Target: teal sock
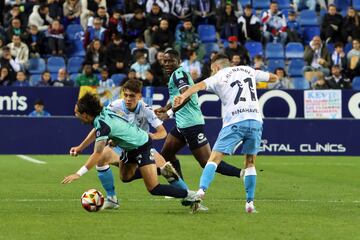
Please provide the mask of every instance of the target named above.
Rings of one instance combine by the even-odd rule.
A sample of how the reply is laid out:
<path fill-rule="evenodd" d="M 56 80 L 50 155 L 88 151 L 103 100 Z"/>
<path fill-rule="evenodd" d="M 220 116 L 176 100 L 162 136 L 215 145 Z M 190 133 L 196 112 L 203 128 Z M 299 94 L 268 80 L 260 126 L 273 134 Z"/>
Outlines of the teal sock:
<path fill-rule="evenodd" d="M 107 165 L 100 167 L 96 166 L 96 168 L 98 172 L 98 178 L 99 178 L 102 185 L 105 190 L 108 197 L 112 197 L 112 196 L 116 195 L 115 192 L 114 181 L 112 171 L 109 165 Z"/>
<path fill-rule="evenodd" d="M 208 162 L 203 170 L 202 175 L 200 179 L 200 189 L 203 189 L 204 191 L 208 189 L 210 184 L 213 180 L 215 175 L 216 167 L 217 169 L 217 164 L 213 162 Z"/>
<path fill-rule="evenodd" d="M 246 194 L 246 201 L 254 201 L 255 190 L 256 186 L 256 171 L 255 167 L 245 168 L 245 178 L 244 182 Z"/>
<path fill-rule="evenodd" d="M 184 179 L 178 178 L 180 179 L 169 182 L 172 186 L 186 190 L 188 190 L 188 186 L 186 184 L 183 180 Z"/>

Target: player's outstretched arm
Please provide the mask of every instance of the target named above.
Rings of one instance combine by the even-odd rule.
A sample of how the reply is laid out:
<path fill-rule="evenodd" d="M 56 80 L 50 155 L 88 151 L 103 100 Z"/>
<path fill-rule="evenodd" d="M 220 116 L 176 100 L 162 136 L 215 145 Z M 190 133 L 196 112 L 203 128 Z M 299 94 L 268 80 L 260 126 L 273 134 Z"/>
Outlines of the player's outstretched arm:
<path fill-rule="evenodd" d="M 276 75 L 272 73 L 269 73 L 270 77 L 269 78 L 269 82 L 275 82 L 279 80 L 279 77 Z"/>
<path fill-rule="evenodd" d="M 156 128 L 156 132 L 152 133 L 149 133 L 149 137 L 150 136 L 152 140 L 158 140 L 163 139 L 167 136 L 167 132 L 164 126 L 162 125 L 161 125 Z"/>
<path fill-rule="evenodd" d="M 173 109 L 174 107 L 175 111 L 181 108 L 189 99 L 191 95 L 207 88 L 205 82 L 200 82 L 196 84 L 189 88 L 180 95 L 181 96 L 176 96 L 174 99 L 174 104 Z"/>
<path fill-rule="evenodd" d="M 73 156 L 77 156 L 79 154 L 92 143 L 94 142 L 96 138 L 95 133 L 96 130 L 93 128 L 86 137 L 81 143 L 81 144 L 75 147 L 72 147 L 70 150 L 70 155 Z"/>

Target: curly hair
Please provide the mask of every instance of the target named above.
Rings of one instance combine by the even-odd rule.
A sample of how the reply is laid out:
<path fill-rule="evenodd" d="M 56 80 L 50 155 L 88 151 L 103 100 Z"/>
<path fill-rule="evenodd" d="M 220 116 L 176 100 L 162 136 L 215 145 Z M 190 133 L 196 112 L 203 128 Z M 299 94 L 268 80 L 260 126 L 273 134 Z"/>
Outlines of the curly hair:
<path fill-rule="evenodd" d="M 80 114 L 85 113 L 93 117 L 95 117 L 99 115 L 102 110 L 103 107 L 100 102 L 99 98 L 95 95 L 90 93 L 87 93 L 77 101 L 77 107 Z"/>

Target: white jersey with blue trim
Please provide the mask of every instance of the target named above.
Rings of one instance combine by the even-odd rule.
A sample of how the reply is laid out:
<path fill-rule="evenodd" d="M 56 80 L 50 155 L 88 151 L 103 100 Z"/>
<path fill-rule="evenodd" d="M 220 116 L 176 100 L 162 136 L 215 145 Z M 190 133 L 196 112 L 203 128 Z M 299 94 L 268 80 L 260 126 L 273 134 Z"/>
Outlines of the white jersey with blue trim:
<path fill-rule="evenodd" d="M 222 106 L 223 128 L 231 124 L 242 121 L 252 119 L 262 122 L 262 119 L 259 106 L 256 89 L 256 82 L 265 81 L 269 81 L 270 76 L 269 73 L 258 70 L 245 66 L 238 66 L 234 67 L 229 67 L 222 69 L 212 76 L 204 80 L 206 86 L 206 90 L 213 92 L 221 98 Z"/>
<path fill-rule="evenodd" d="M 150 131 L 149 124 L 155 129 L 164 123 L 156 116 L 156 115 L 151 107 L 142 101 L 139 101 L 135 109 L 133 112 L 129 111 L 123 99 L 119 99 L 110 103 L 107 107 L 107 108 L 116 113 L 122 116 L 127 119 L 130 123 L 134 123 L 135 124 L 140 128 L 147 132 L 149 132 Z"/>

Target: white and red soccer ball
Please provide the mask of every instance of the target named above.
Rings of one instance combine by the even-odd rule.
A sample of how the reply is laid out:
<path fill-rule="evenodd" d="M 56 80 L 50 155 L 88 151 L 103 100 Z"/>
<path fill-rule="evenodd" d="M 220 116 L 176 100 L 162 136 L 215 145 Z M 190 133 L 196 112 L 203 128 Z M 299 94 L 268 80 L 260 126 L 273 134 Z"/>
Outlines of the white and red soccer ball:
<path fill-rule="evenodd" d="M 81 203 L 84 209 L 90 212 L 95 212 L 100 210 L 104 203 L 104 198 L 101 192 L 95 189 L 90 189 L 82 194 L 81 199 Z"/>

